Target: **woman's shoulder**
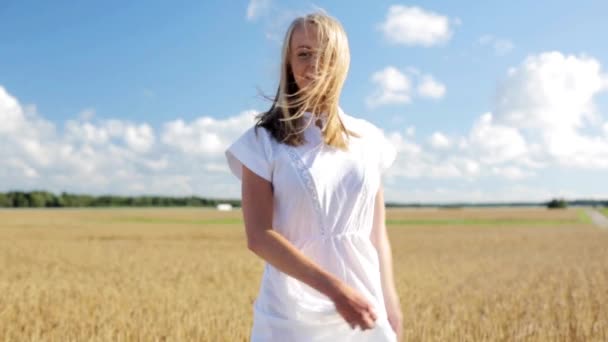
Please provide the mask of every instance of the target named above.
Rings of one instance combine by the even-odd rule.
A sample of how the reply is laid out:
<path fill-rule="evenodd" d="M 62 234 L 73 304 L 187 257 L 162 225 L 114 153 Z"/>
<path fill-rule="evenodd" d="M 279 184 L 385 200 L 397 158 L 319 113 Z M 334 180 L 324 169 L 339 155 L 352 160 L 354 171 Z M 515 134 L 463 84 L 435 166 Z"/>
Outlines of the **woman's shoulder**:
<path fill-rule="evenodd" d="M 265 127 L 256 123 L 252 123 L 254 124 L 249 125 L 246 129 L 242 134 L 242 136 L 247 136 L 251 139 L 257 141 L 261 143 L 272 143 L 272 135 L 270 131 Z"/>
<path fill-rule="evenodd" d="M 260 151 L 264 151 L 268 154 L 272 154 L 272 152 L 275 148 L 276 141 L 273 139 L 272 135 L 268 129 L 255 123 L 252 123 L 232 142 L 231 147 L 241 145 L 247 148 L 252 149 L 256 149 Z"/>
<path fill-rule="evenodd" d="M 342 112 L 342 117 L 345 125 L 347 129 L 352 130 L 364 136 L 375 137 L 382 134 L 382 132 L 380 128 L 369 120 L 353 115 L 349 113 Z"/>

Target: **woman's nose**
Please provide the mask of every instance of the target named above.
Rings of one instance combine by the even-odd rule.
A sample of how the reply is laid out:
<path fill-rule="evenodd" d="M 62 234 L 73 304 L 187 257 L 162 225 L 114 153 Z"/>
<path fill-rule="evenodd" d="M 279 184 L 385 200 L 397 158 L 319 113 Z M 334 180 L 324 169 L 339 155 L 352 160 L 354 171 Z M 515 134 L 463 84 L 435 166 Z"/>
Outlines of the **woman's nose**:
<path fill-rule="evenodd" d="M 315 61 L 310 61 L 306 66 L 305 70 L 306 74 L 312 77 L 313 76 L 314 76 L 316 70 L 316 66 L 314 62 Z"/>

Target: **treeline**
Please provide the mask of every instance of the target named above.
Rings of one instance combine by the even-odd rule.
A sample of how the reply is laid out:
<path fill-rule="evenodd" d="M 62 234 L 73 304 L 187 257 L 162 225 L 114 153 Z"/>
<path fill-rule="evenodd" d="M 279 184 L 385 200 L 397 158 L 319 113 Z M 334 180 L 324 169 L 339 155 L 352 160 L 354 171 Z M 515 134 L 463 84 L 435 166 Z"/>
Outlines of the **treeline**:
<path fill-rule="evenodd" d="M 604 200 L 586 199 L 568 200 L 560 198 L 561 199 L 555 199 L 545 202 L 522 202 L 500 203 L 468 203 L 464 202 L 460 203 L 431 204 L 419 203 L 401 203 L 387 202 L 386 207 L 403 208 L 439 208 L 454 209 L 470 207 L 536 207 L 559 208 L 565 208 L 571 206 L 599 206 L 608 207 L 608 199 Z"/>
<path fill-rule="evenodd" d="M 578 200 L 566 201 L 569 206 L 601 206 L 608 207 L 608 200 L 587 200 L 581 199 L 583 200 Z"/>
<path fill-rule="evenodd" d="M 68 193 L 64 192 L 58 195 L 45 191 L 34 191 L 28 192 L 13 191 L 0 194 L 0 207 L 8 208 L 81 207 L 183 207 L 187 206 L 198 207 L 215 207 L 221 203 L 226 203 L 240 208 L 241 200 L 229 200 L 211 199 L 194 196 L 180 197 L 154 196 L 126 196 L 104 195 L 98 196 Z M 591 200 L 581 199 L 575 200 L 554 199 L 546 202 L 523 202 L 501 203 L 448 203 L 444 204 L 420 203 L 401 203 L 387 202 L 386 207 L 417 208 L 450 208 L 455 209 L 467 207 L 524 207 L 537 206 L 553 208 L 564 208 L 570 206 L 601 206 L 608 207 L 608 200 Z"/>
<path fill-rule="evenodd" d="M 44 208 L 73 207 L 182 207 L 186 206 L 201 207 L 214 207 L 220 203 L 226 203 L 236 206 L 240 206 L 240 201 L 234 200 L 224 200 L 210 199 L 193 196 L 183 197 L 147 196 L 125 196 L 105 195 L 97 196 L 78 194 L 72 194 L 64 192 L 58 195 L 45 191 L 33 191 L 29 192 L 11 191 L 12 192 L 0 193 L 0 207 L 11 208 Z"/>

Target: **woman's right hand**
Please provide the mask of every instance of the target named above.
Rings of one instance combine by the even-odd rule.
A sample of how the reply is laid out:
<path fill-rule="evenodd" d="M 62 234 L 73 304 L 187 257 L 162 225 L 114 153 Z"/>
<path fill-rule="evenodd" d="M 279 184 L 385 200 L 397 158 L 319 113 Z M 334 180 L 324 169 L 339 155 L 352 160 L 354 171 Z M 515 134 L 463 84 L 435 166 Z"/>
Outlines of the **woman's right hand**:
<path fill-rule="evenodd" d="M 336 292 L 331 299 L 334 303 L 338 312 L 354 330 L 357 326 L 364 330 L 374 328 L 377 315 L 371 303 L 365 298 L 355 289 L 345 284 L 341 284 Z"/>

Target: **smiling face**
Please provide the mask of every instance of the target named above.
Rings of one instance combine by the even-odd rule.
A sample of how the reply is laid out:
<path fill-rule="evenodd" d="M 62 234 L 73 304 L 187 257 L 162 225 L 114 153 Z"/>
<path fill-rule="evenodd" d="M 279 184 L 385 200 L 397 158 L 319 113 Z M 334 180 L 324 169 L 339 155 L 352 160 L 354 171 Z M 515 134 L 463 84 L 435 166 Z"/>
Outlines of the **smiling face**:
<path fill-rule="evenodd" d="M 306 87 L 313 79 L 315 72 L 315 65 L 318 54 L 319 44 L 317 40 L 317 34 L 315 24 L 305 23 L 295 27 L 293 31 L 290 43 L 289 63 L 293 73 L 295 81 L 299 89 Z"/>
<path fill-rule="evenodd" d="M 265 126 L 273 131 L 273 135 L 280 141 L 293 146 L 301 145 L 305 141 L 300 123 L 306 112 L 321 115 L 327 120 L 322 133 L 327 144 L 339 148 L 346 148 L 347 144 L 344 137 L 344 133 L 357 136 L 354 132 L 348 132 L 339 117 L 339 103 L 341 91 L 349 69 L 350 55 L 347 36 L 340 22 L 322 11 L 295 18 L 291 23 L 285 34 L 281 50 L 280 78 L 278 88 L 271 107 L 260 120 Z"/>

